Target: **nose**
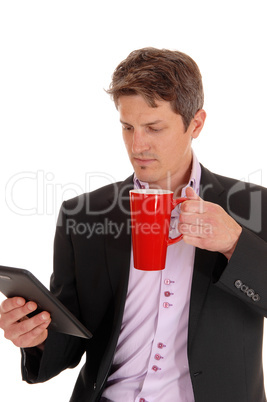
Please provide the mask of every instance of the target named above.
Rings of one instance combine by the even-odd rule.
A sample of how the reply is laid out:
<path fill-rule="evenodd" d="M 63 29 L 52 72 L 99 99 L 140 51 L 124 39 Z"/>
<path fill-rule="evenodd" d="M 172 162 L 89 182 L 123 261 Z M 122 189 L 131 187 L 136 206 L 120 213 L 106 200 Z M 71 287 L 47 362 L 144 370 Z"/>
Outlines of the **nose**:
<path fill-rule="evenodd" d="M 135 129 L 133 135 L 132 146 L 132 150 L 133 154 L 140 154 L 149 150 L 150 149 L 150 145 L 148 143 L 146 135 L 145 130 L 139 129 Z"/>

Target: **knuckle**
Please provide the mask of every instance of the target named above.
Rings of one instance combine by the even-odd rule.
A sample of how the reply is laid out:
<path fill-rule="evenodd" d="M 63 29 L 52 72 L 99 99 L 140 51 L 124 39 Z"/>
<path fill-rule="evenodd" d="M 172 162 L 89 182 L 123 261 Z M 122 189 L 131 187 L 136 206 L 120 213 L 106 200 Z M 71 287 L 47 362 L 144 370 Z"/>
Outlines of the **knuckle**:
<path fill-rule="evenodd" d="M 5 330 L 4 333 L 4 338 L 6 339 L 10 339 L 8 335 L 8 331 Z"/>
<path fill-rule="evenodd" d="M 21 321 L 19 325 L 19 327 L 20 333 L 24 333 L 28 332 L 28 324 L 27 320 L 23 320 L 25 321 Z"/>
<path fill-rule="evenodd" d="M 4 332 L 6 328 L 6 326 L 4 322 L 0 322 L 0 330 L 1 328 Z"/>
<path fill-rule="evenodd" d="M 185 219 L 185 215 L 184 214 L 180 214 L 179 219 L 179 223 L 184 223 L 186 218 Z"/>
<path fill-rule="evenodd" d="M 15 346 L 18 347 L 22 347 L 22 339 L 21 341 L 20 337 L 17 338 L 12 341 Z"/>
<path fill-rule="evenodd" d="M 35 327 L 36 327 L 42 323 L 43 323 L 42 317 L 41 314 L 42 313 L 38 314 L 35 316 L 31 318 L 32 326 Z"/>
<path fill-rule="evenodd" d="M 5 299 L 0 305 L 0 314 L 2 314 L 6 312 L 6 304 L 8 303 L 6 303 L 8 299 Z"/>
<path fill-rule="evenodd" d="M 205 215 L 204 225 L 214 226 L 214 218 L 211 216 L 207 215 L 206 217 Z"/>
<path fill-rule="evenodd" d="M 11 310 L 16 307 L 16 302 L 17 298 L 15 297 L 11 298 L 7 298 L 1 303 L 0 308 L 0 312 L 5 313 L 9 312 Z"/>
<path fill-rule="evenodd" d="M 204 238 L 202 241 L 203 248 L 205 249 L 209 248 L 209 244 L 210 242 L 208 238 Z"/>
<path fill-rule="evenodd" d="M 180 207 L 182 212 L 188 212 L 190 208 L 190 201 L 186 201 L 182 203 Z"/>
<path fill-rule="evenodd" d="M 4 335 L 5 339 L 13 341 L 14 337 L 13 331 L 9 328 L 8 328 L 4 331 Z"/>
<path fill-rule="evenodd" d="M 206 246 L 207 241 L 206 243 L 205 239 L 199 239 L 198 242 L 198 246 L 196 246 L 200 248 L 201 249 L 205 249 L 203 250 L 207 249 L 207 244 Z"/>
<path fill-rule="evenodd" d="M 18 320 L 19 319 L 18 317 L 18 313 L 17 309 L 13 310 L 12 310 L 5 314 L 8 314 L 8 317 L 9 321 L 14 322 Z"/>
<path fill-rule="evenodd" d="M 208 203 L 207 204 L 209 212 L 217 214 L 223 211 L 224 211 L 222 207 L 220 205 L 213 203 L 210 202 Z"/>
<path fill-rule="evenodd" d="M 35 327 L 31 332 L 31 333 L 34 338 L 38 337 L 46 331 L 44 328 L 40 327 Z"/>
<path fill-rule="evenodd" d="M 184 224 L 186 223 L 182 223 L 178 225 L 178 229 L 180 233 L 185 233 L 188 229 L 188 225 Z"/>
<path fill-rule="evenodd" d="M 28 337 L 21 335 L 23 336 L 20 336 L 13 340 L 13 344 L 18 347 L 21 348 L 26 348 L 30 346 L 30 342 L 28 338 Z"/>

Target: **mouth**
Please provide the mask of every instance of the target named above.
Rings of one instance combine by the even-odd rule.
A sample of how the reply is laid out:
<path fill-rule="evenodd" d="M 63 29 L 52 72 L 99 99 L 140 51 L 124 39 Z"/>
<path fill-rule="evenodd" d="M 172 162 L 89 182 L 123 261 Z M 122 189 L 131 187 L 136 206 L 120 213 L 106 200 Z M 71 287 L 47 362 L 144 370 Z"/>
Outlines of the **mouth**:
<path fill-rule="evenodd" d="M 138 158 L 134 157 L 133 159 L 136 164 L 141 166 L 145 166 L 149 165 L 157 160 L 153 158 Z"/>

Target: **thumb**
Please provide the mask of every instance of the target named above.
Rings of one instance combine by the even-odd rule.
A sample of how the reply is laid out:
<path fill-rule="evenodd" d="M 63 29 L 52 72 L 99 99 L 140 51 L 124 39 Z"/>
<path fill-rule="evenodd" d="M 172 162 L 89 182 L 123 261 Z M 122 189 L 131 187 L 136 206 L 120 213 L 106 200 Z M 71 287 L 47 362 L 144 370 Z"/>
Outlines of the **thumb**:
<path fill-rule="evenodd" d="M 187 187 L 186 190 L 186 197 L 191 200 L 200 200 L 200 198 L 193 189 L 192 187 Z"/>

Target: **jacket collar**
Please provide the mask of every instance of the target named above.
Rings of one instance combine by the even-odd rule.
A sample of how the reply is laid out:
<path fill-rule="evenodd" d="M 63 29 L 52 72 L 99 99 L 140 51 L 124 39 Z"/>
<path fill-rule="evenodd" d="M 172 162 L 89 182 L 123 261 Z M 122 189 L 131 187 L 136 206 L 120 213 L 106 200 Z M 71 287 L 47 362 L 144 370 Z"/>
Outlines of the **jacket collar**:
<path fill-rule="evenodd" d="M 198 321 L 202 311 L 209 287 L 211 286 L 215 265 L 217 269 L 221 269 L 220 267 L 224 265 L 225 266 L 227 262 L 226 258 L 220 253 L 203 250 L 198 248 L 196 249 L 192 284 L 190 304 L 189 320 L 188 339 L 188 354 L 190 354 L 190 349 L 197 329 Z M 218 180 L 216 176 L 207 169 L 201 166 L 201 176 L 200 197 L 206 201 L 215 203 L 225 207 L 225 190 Z"/>

